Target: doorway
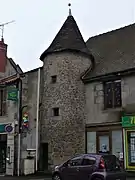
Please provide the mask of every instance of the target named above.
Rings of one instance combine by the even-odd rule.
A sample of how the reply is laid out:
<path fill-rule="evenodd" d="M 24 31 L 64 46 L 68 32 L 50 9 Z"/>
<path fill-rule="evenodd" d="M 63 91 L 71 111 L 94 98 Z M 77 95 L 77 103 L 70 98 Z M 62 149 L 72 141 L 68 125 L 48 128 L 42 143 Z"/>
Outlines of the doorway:
<path fill-rule="evenodd" d="M 41 146 L 40 151 L 41 149 L 40 154 L 40 170 L 43 171 L 47 171 L 48 169 L 48 143 L 41 143 L 40 148 Z"/>
<path fill-rule="evenodd" d="M 0 174 L 2 174 L 6 173 L 6 158 L 7 144 L 7 135 L 5 134 L 1 134 L 0 137 Z"/>
<path fill-rule="evenodd" d="M 107 153 L 107 154 L 111 153 L 111 148 L 112 150 L 111 143 L 112 145 L 111 140 L 110 133 L 108 132 L 97 132 L 97 153 Z"/>

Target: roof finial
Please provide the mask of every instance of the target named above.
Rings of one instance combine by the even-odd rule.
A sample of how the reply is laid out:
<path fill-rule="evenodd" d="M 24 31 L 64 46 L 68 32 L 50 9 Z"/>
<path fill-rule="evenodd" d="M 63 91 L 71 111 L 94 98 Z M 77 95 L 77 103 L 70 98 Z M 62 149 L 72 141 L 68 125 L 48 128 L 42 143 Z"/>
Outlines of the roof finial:
<path fill-rule="evenodd" d="M 70 6 L 71 8 L 71 3 L 68 4 L 69 8 L 69 16 L 72 16 L 71 10 Z"/>

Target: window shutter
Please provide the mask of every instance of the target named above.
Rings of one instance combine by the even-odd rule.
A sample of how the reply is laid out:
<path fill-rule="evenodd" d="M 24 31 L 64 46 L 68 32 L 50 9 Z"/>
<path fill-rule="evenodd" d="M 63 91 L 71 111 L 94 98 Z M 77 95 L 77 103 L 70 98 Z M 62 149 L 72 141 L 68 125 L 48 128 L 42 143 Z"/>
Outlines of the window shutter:
<path fill-rule="evenodd" d="M 113 90 L 114 94 L 113 92 L 114 98 L 113 96 L 114 100 L 114 107 L 121 107 L 122 102 L 121 97 L 121 81 L 117 81 L 113 83 Z"/>
<path fill-rule="evenodd" d="M 110 82 L 106 83 L 104 85 L 104 102 L 105 108 L 112 108 L 113 106 L 113 96 L 112 87 L 112 83 Z"/>

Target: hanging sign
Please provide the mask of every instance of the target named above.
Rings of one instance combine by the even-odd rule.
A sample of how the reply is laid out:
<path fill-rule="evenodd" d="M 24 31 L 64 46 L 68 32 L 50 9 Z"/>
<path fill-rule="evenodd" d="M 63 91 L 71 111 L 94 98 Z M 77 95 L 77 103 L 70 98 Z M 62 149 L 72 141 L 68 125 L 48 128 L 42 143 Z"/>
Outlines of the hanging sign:
<path fill-rule="evenodd" d="M 18 97 L 18 89 L 16 88 L 9 88 L 7 92 L 8 96 L 7 100 L 8 98 L 8 100 L 17 101 Z"/>

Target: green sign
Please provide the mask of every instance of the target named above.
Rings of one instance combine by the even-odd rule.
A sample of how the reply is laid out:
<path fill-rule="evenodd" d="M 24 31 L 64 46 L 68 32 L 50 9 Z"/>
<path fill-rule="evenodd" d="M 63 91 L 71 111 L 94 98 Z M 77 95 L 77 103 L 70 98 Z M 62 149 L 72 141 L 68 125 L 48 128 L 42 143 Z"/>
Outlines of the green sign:
<path fill-rule="evenodd" d="M 8 124 L 0 124 L 0 133 L 4 133 L 5 131 L 5 126 Z"/>
<path fill-rule="evenodd" d="M 8 100 L 17 101 L 18 97 L 18 89 L 14 88 L 10 88 L 9 90 L 8 88 Z"/>
<path fill-rule="evenodd" d="M 122 127 L 134 127 L 135 125 L 135 116 L 126 116 L 122 117 Z"/>

